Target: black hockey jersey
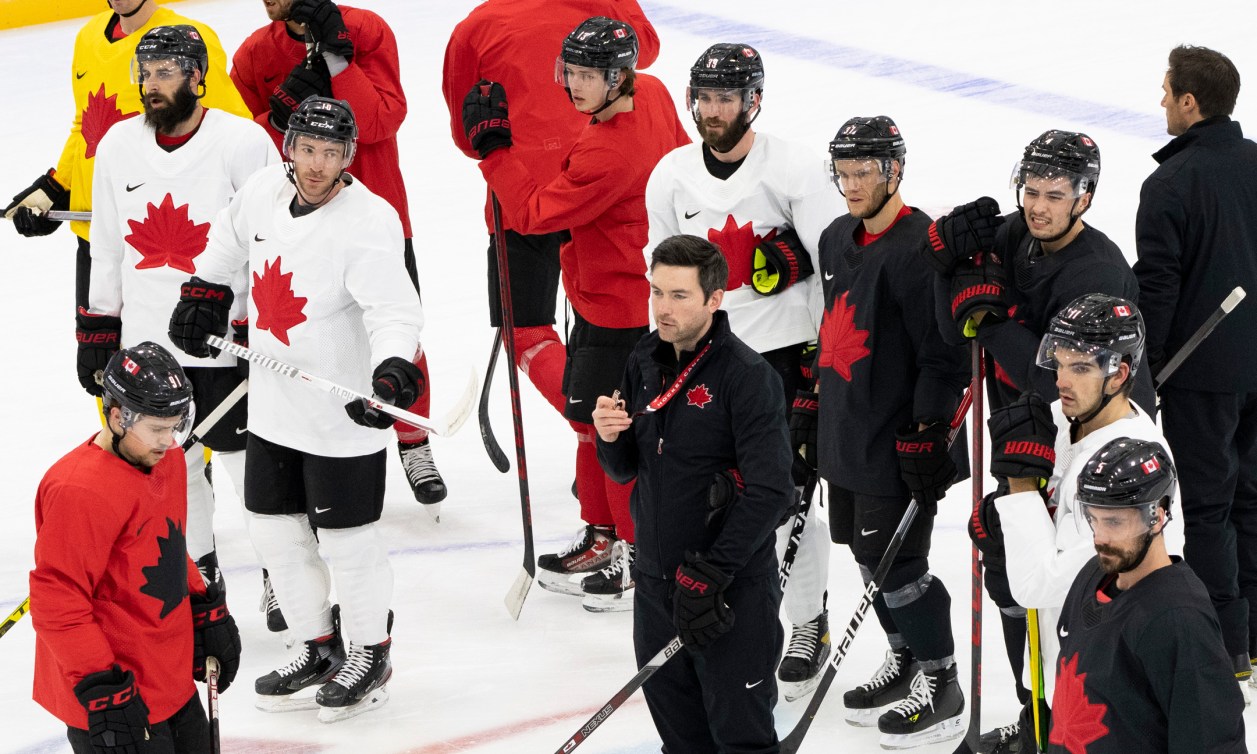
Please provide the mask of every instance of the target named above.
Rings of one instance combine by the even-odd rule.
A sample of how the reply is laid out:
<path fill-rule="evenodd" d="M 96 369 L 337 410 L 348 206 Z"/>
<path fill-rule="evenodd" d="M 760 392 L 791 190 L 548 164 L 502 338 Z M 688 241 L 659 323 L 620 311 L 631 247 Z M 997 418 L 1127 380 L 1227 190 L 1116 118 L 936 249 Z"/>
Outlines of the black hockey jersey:
<path fill-rule="evenodd" d="M 1074 580 L 1057 625 L 1060 642 L 1048 752 L 1066 754 L 1127 754 L 1131 752 L 1220 753 L 1246 751 L 1243 718 L 1244 704 L 1223 644 L 1218 621 L 1204 586 L 1183 560 L 1172 556 L 1173 565 L 1155 571 L 1112 599 L 1098 600 L 1097 590 L 1107 577 L 1094 557 Z"/>
<path fill-rule="evenodd" d="M 820 251 L 825 308 L 820 329 L 817 369 L 820 388 L 818 446 L 820 476 L 840 487 L 865 494 L 907 497 L 908 490 L 901 480 L 894 435 L 914 422 L 951 421 L 970 374 L 966 349 L 943 341 L 934 316 L 933 272 L 919 257 L 931 219 L 915 207 L 869 245 L 859 247 L 854 238 L 863 221 L 848 214 L 837 219 L 821 234 Z M 958 469 L 968 469 L 967 454 L 963 441 L 952 447 Z"/>

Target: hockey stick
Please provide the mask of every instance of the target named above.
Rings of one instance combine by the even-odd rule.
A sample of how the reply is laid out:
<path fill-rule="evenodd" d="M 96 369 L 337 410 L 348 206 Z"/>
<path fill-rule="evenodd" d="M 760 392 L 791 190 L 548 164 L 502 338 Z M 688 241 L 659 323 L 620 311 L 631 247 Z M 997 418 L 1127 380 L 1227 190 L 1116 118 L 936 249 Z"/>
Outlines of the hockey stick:
<path fill-rule="evenodd" d="M 221 754 L 219 718 L 218 689 L 220 667 L 217 658 L 209 655 L 206 659 L 206 674 L 208 715 L 210 727 L 210 754 Z"/>
<path fill-rule="evenodd" d="M 665 647 L 647 662 L 633 677 L 628 683 L 624 686 L 554 753 L 557 754 L 567 754 L 575 749 L 582 743 L 639 688 L 661 667 L 673 656 L 679 652 L 683 645 L 681 638 L 677 635 Z"/>
<path fill-rule="evenodd" d="M 7 633 L 29 610 L 30 604 L 30 600 L 28 595 L 17 607 L 0 625 L 0 637 Z"/>
<path fill-rule="evenodd" d="M 241 398 L 247 394 L 249 382 L 246 378 L 213 409 L 201 422 L 196 425 L 190 435 L 181 445 L 181 449 L 185 451 L 197 443 L 202 441 L 203 437 L 232 409 Z"/>
<path fill-rule="evenodd" d="M 499 296 L 502 326 L 499 331 L 505 335 L 503 339 L 508 361 L 508 373 L 512 412 L 524 545 L 523 564 L 520 572 L 505 598 L 504 602 L 513 619 L 518 620 L 524 603 L 535 577 L 536 569 L 531 511 L 518 376 L 516 367 L 517 359 L 507 249 L 501 214 L 501 206 L 495 193 L 491 193 L 494 228 L 494 235 L 499 281 Z"/>
<path fill-rule="evenodd" d="M 1034 727 L 1034 737 L 1039 751 L 1046 751 L 1048 746 L 1045 707 L 1045 685 L 1038 619 L 1038 610 L 1030 607 L 1027 611 L 1027 623 L 1030 660 L 1031 687 L 1032 720 Z"/>
<path fill-rule="evenodd" d="M 214 335 L 209 335 L 206 340 L 207 344 L 266 369 L 310 385 L 347 400 L 363 400 L 371 407 L 406 423 L 424 429 L 439 436 L 451 436 L 460 428 L 469 415 L 475 400 L 478 385 L 475 373 L 470 374 L 467 386 L 459 400 L 442 421 L 434 420 L 376 400 L 371 397 L 317 376 L 251 349 Z"/>
<path fill-rule="evenodd" d="M 981 734 L 981 669 L 983 589 L 983 565 L 980 551 L 974 543 L 971 548 L 971 689 L 969 702 L 970 718 L 965 735 L 954 754 L 974 754 L 978 751 Z M 983 499 L 983 441 L 985 425 L 983 418 L 983 382 L 985 374 L 985 359 L 983 348 L 974 340 L 970 343 L 971 357 L 971 382 L 969 391 L 972 396 L 973 419 L 972 424 L 971 468 L 973 505 L 972 515 L 976 516 Z"/>
<path fill-rule="evenodd" d="M 479 427 L 484 447 L 491 461 L 500 473 L 506 473 L 510 468 L 510 463 L 492 431 L 489 416 L 489 399 L 492 381 L 495 371 L 498 356 L 503 341 L 502 328 L 498 328 L 496 331 L 480 397 L 478 413 Z"/>
<path fill-rule="evenodd" d="M 73 211 L 51 210 L 44 214 L 48 219 L 58 221 L 81 221 L 90 222 L 92 219 L 92 211 Z"/>
<path fill-rule="evenodd" d="M 1182 345 L 1177 353 L 1161 370 L 1155 378 L 1155 389 L 1159 390 L 1169 378 L 1194 351 L 1199 345 L 1218 325 L 1246 296 L 1245 290 L 1238 285 L 1226 297 L 1220 305 L 1186 342 Z"/>
<path fill-rule="evenodd" d="M 834 649 L 825 671 L 803 715 L 786 737 L 780 741 L 780 753 L 785 754 L 795 754 L 799 749 L 849 649 L 901 547 L 904 539 L 921 507 L 914 496 L 909 503 L 888 545 L 887 549 L 867 585 L 855 612 L 849 622 L 842 639 Z M 949 448 L 955 440 L 970 405 L 973 389 L 966 389 L 951 423 L 948 438 Z"/>
<path fill-rule="evenodd" d="M 812 506 L 819 476 L 816 470 L 811 470 L 803 488 L 799 510 L 793 515 L 789 542 L 782 558 L 779 569 L 779 578 L 782 591 L 786 589 L 793 565 L 801 546 L 801 539 L 804 533 L 808 516 Z"/>

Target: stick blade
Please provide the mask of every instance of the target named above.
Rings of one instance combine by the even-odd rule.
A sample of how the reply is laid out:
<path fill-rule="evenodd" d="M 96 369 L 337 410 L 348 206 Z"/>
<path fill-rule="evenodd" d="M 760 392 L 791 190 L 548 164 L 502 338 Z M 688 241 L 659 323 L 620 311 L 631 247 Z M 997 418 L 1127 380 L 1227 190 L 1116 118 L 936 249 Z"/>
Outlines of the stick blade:
<path fill-rule="evenodd" d="M 444 421 L 444 427 L 437 434 L 443 436 L 451 436 L 459 430 L 469 417 L 475 404 L 479 388 L 478 378 L 474 369 L 469 371 L 468 381 L 462 395 L 459 400 L 447 414 Z"/>
<path fill-rule="evenodd" d="M 507 609 L 513 619 L 518 621 L 525 601 L 534 580 L 534 575 L 526 568 L 521 568 L 520 573 L 506 596 L 504 601 Z"/>

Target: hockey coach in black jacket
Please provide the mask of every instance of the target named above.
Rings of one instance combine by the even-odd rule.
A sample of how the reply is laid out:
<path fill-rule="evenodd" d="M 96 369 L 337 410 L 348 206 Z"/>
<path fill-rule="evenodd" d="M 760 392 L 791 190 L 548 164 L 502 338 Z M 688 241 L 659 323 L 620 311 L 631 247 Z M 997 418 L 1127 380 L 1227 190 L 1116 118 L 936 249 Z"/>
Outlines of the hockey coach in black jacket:
<path fill-rule="evenodd" d="M 620 484 L 636 480 L 630 506 L 637 533 L 634 579 L 634 644 L 639 667 L 679 634 L 686 646 L 680 655 L 660 669 L 643 690 L 666 752 L 778 752 L 772 713 L 777 697 L 775 672 L 784 636 L 778 616 L 781 597 L 773 532 L 795 499 L 783 388 L 772 367 L 731 332 L 726 314 L 719 309 L 728 275 L 726 259 L 714 244 L 694 236 L 673 236 L 660 243 L 651 256 L 652 310 L 657 329 L 640 340 L 627 365 L 621 395 L 600 397 L 593 415 L 601 465 Z"/>

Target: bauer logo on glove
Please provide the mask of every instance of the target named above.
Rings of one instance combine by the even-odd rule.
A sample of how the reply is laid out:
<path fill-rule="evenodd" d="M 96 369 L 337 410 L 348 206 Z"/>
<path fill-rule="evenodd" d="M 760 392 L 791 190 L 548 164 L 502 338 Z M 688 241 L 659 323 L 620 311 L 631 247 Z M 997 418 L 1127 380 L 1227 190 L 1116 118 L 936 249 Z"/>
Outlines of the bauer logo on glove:
<path fill-rule="evenodd" d="M 810 255 L 803 246 L 797 233 L 792 229 L 785 229 L 769 239 L 762 240 L 753 253 L 753 269 L 752 282 L 756 291 L 763 295 L 775 295 L 814 274 L 814 267 Z"/>

